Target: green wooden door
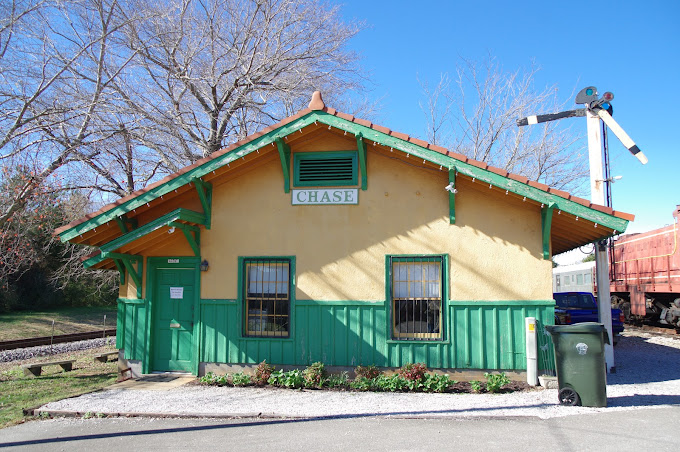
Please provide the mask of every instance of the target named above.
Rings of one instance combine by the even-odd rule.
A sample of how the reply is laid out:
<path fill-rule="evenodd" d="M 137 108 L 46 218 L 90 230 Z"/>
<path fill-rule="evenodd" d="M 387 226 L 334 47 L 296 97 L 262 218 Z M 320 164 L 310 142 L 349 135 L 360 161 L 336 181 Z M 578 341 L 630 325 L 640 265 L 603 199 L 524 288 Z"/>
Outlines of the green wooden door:
<path fill-rule="evenodd" d="M 195 298 L 197 295 L 195 279 L 196 268 L 182 268 L 160 268 L 155 271 L 154 311 L 153 346 L 153 352 L 152 371 L 191 371 L 193 347 L 193 323 Z"/>

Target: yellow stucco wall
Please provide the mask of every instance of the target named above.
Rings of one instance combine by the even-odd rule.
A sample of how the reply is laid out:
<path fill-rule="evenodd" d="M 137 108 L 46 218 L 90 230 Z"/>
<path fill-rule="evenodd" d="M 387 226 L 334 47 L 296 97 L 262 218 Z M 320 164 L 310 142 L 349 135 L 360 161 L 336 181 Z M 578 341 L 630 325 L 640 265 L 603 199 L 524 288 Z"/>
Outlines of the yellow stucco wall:
<path fill-rule="evenodd" d="M 202 258 L 210 261 L 210 271 L 202 274 L 201 298 L 237 299 L 238 256 L 296 256 L 296 299 L 381 301 L 385 299 L 385 254 L 448 254 L 450 258 L 450 300 L 546 300 L 552 298 L 550 261 L 542 259 L 541 220 L 539 208 L 490 191 L 480 184 L 459 181 L 456 199 L 456 225 L 448 224 L 448 194 L 443 188 L 448 182 L 448 173 L 417 168 L 419 161 L 412 161 L 413 166 L 374 152 L 369 145 L 367 159 L 368 191 L 359 191 L 359 204 L 344 206 L 292 206 L 290 193 L 284 193 L 281 163 L 276 159 L 227 183 L 213 187 L 212 229 L 202 231 L 201 240 Z M 356 143 L 328 133 L 324 138 L 291 148 L 293 152 L 313 150 L 346 150 L 356 148 Z"/>

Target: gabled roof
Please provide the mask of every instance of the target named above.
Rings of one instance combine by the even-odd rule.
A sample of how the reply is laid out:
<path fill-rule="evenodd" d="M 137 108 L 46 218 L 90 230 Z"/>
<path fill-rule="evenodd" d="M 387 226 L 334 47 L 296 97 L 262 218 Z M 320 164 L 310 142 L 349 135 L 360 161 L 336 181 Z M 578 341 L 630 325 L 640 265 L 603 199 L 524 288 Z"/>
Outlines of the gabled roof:
<path fill-rule="evenodd" d="M 101 208 L 54 231 L 62 240 L 97 246 L 102 246 L 122 236 L 119 222 L 140 219 L 140 224 L 154 220 L 143 215 L 171 199 L 187 195 L 194 188 L 231 172 L 235 173 L 263 158 L 259 150 L 266 150 L 270 157 L 278 139 L 290 143 L 309 133 L 325 128 L 335 133 L 352 134 L 362 139 L 369 148 L 396 151 L 403 158 L 422 159 L 424 165 L 434 166 L 443 171 L 454 171 L 458 177 L 465 177 L 476 183 L 488 185 L 490 189 L 519 197 L 524 201 L 551 207 L 557 214 L 552 217 L 551 240 L 554 254 L 625 231 L 629 221 L 634 219 L 633 215 L 613 210 L 529 179 L 469 158 L 441 147 L 356 117 L 342 113 L 326 106 L 316 91 L 308 108 L 190 165 L 146 187 Z"/>

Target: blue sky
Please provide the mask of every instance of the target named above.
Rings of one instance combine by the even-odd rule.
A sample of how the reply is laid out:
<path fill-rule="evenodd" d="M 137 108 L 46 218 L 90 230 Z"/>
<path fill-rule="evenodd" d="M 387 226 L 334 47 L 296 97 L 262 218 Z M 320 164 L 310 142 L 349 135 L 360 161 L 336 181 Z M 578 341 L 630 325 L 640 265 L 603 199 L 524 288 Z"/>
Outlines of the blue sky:
<path fill-rule="evenodd" d="M 614 118 L 650 159 L 647 165 L 641 165 L 611 133 L 609 140 L 612 175 L 624 177 L 613 185 L 613 208 L 637 215 L 626 232 L 641 232 L 673 223 L 672 212 L 680 200 L 680 148 L 677 137 L 680 125 L 680 57 L 680 0 L 616 1 L 466 1 L 394 1 L 342 0 L 344 18 L 364 21 L 368 27 L 352 41 L 353 49 L 361 54 L 365 68 L 374 84 L 371 96 L 381 100 L 380 124 L 419 137 L 425 137 L 425 119 L 419 106 L 422 96 L 418 78 L 435 82 L 443 72 L 454 74 L 461 57 L 482 62 L 491 53 L 507 72 L 535 64 L 541 68 L 535 79 L 537 90 L 555 84 L 568 109 L 581 107 L 573 102 L 573 93 L 586 86 L 596 86 L 600 92 L 614 92 Z M 565 126 L 585 135 L 586 127 L 585 118 L 564 119 Z M 590 199 L 589 185 L 576 195 Z"/>

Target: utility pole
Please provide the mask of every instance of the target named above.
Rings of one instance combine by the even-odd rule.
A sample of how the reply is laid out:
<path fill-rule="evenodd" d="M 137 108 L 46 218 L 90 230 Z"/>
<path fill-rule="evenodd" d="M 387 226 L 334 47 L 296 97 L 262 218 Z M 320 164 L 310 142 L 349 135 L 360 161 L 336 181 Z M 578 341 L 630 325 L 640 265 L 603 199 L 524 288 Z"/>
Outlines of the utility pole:
<path fill-rule="evenodd" d="M 571 117 L 586 116 L 587 124 L 591 190 L 591 202 L 602 205 L 607 205 L 605 193 L 605 180 L 603 168 L 603 151 L 600 119 L 604 122 L 631 153 L 643 164 L 647 164 L 647 158 L 633 141 L 611 116 L 611 107 L 610 102 L 615 96 L 611 93 L 606 91 L 600 99 L 596 87 L 590 86 L 581 90 L 577 95 L 575 100 L 576 104 L 585 104 L 585 108 L 557 113 L 531 116 L 517 120 L 517 125 L 522 126 L 536 124 Z M 611 342 L 613 343 L 611 311 L 611 303 L 607 241 L 603 240 L 595 244 L 596 272 L 596 279 L 598 290 L 598 311 L 600 323 L 604 324 Z M 615 366 L 613 345 L 609 344 L 605 346 L 605 359 L 608 373 L 615 372 Z"/>

